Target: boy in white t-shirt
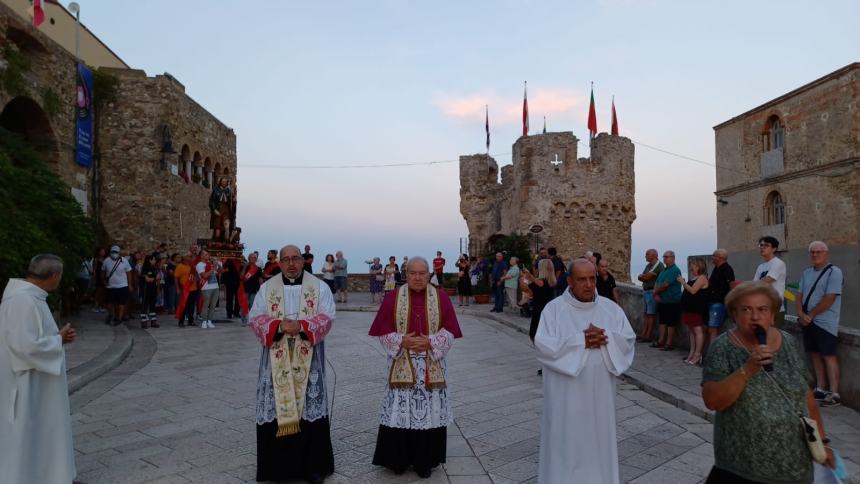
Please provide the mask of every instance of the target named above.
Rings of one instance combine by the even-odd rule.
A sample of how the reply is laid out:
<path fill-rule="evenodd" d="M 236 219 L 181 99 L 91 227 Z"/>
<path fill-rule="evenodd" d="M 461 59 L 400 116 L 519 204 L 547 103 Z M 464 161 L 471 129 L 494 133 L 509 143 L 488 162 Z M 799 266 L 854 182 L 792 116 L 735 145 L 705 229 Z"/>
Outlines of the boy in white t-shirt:
<path fill-rule="evenodd" d="M 107 302 L 109 306 L 108 317 L 105 324 L 111 324 L 111 315 L 113 315 L 113 325 L 119 325 L 122 321 L 131 293 L 133 270 L 127 261 L 121 257 L 121 249 L 117 246 L 113 246 L 110 250 L 109 258 L 105 259 L 102 265 L 102 273 L 99 277 L 103 278 L 104 284 L 107 290 Z"/>
<path fill-rule="evenodd" d="M 786 283 L 787 268 L 784 262 L 775 256 L 780 242 L 772 236 L 764 236 L 759 239 L 758 243 L 760 254 L 764 260 L 757 268 L 753 277 L 753 281 L 763 281 L 769 283 L 777 292 L 783 302 Z M 785 312 L 784 305 L 781 304 L 779 313 L 774 316 L 774 323 L 776 327 L 781 328 L 784 322 Z"/>

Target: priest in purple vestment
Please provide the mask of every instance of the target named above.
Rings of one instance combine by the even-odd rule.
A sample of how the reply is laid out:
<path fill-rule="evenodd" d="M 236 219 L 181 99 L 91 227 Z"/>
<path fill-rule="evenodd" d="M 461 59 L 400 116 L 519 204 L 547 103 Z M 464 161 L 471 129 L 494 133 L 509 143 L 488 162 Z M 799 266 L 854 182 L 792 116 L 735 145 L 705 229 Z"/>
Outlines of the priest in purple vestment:
<path fill-rule="evenodd" d="M 447 374 L 446 355 L 454 339 L 462 336 L 453 306 L 448 296 L 437 288 L 428 285 L 431 274 L 427 260 L 421 257 L 409 258 L 406 270 L 407 284 L 386 295 L 368 334 L 378 338 L 387 354 L 386 375 L 388 380 L 380 414 L 380 424 L 373 464 L 383 466 L 401 475 L 411 465 L 421 478 L 430 477 L 433 468 L 445 462 L 447 435 L 447 426 L 454 419 L 446 383 Z"/>

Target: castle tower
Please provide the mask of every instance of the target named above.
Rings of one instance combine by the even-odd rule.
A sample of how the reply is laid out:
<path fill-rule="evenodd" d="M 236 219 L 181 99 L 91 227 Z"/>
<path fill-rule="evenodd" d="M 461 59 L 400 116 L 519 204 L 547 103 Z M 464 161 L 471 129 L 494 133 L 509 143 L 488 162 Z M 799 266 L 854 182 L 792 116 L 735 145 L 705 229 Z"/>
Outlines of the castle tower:
<path fill-rule="evenodd" d="M 542 246 L 554 246 L 566 260 L 581 255 L 588 250 L 599 251 L 610 261 L 610 269 L 618 280 L 627 281 L 630 273 L 631 225 L 635 219 L 634 180 L 634 147 L 629 139 L 602 133 L 594 139 L 590 158 L 577 158 L 578 139 L 570 131 L 521 137 L 513 145 L 513 165 L 503 167 L 502 182 L 498 181 L 498 164 L 488 155 L 460 156 L 461 212 L 468 224 L 471 255 L 482 255 L 490 239 L 496 236 L 517 233 L 525 234 L 533 223 L 545 227 L 540 236 Z"/>

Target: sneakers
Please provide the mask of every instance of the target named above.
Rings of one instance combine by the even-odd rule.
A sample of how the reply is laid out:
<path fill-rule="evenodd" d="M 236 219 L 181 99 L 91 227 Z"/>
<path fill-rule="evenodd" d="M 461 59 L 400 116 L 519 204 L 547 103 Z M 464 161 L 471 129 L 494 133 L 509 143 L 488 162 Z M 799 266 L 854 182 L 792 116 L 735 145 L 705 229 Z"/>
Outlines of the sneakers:
<path fill-rule="evenodd" d="M 814 399 L 817 401 L 821 401 L 825 399 L 827 397 L 828 393 L 828 392 L 817 387 L 816 387 L 813 392 Z"/>
<path fill-rule="evenodd" d="M 214 323 L 210 320 L 208 320 L 208 328 L 210 329 L 214 329 L 215 327 Z"/>
<path fill-rule="evenodd" d="M 839 394 L 832 392 L 828 392 L 826 397 L 820 402 L 820 407 L 832 407 L 841 405 L 841 399 Z"/>
<path fill-rule="evenodd" d="M 201 329 L 214 329 L 214 325 L 211 320 L 203 320 L 201 323 Z"/>

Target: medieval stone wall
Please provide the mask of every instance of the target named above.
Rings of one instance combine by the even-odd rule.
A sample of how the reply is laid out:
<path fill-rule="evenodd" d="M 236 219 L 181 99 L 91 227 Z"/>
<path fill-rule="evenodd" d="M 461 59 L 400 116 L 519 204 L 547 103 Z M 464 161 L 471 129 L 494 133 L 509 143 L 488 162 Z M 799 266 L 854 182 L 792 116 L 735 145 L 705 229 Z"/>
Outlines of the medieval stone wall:
<path fill-rule="evenodd" d="M 715 127 L 717 178 L 717 227 L 718 245 L 728 250 L 730 261 L 741 278 L 751 276 L 760 259 L 756 243 L 761 236 L 772 235 L 780 241 L 781 258 L 787 263 L 787 282 L 793 283 L 798 281 L 803 270 L 810 265 L 807 250 L 808 244 L 815 239 L 828 243 L 830 261 L 842 268 L 844 279 L 842 296 L 860 293 L 860 146 L 860 63 L 854 63 L 755 108 Z M 769 131 L 775 118 L 780 120 L 784 134 L 780 169 L 766 174 L 763 164 L 773 148 Z M 843 297 L 840 327 L 860 331 L 860 301 L 850 297 Z M 779 195 L 783 216 L 778 218 L 772 201 Z M 794 312 L 793 305 L 789 305 L 789 314 Z"/>
<path fill-rule="evenodd" d="M 601 133 L 594 140 L 590 158 L 577 158 L 577 139 L 570 131 L 521 137 L 513 146 L 513 164 L 502 168 L 500 184 L 498 180 L 498 163 L 486 154 L 460 156 L 460 209 L 469 229 L 470 249 L 474 255 L 480 255 L 492 237 L 527 232 L 530 225 L 537 224 L 544 226 L 540 235 L 540 246 L 555 246 L 565 259 L 581 255 L 588 250 L 599 251 L 610 261 L 611 270 L 619 280 L 628 280 L 631 245 L 631 226 L 635 218 L 634 146 L 629 139 Z"/>
<path fill-rule="evenodd" d="M 100 127 L 102 148 L 101 195 L 103 202 L 102 222 L 109 233 L 121 245 L 145 249 L 164 241 L 171 247 L 186 247 L 198 238 L 208 238 L 210 234 L 208 201 L 211 183 L 224 174 L 235 189 L 236 158 L 236 138 L 233 132 L 185 94 L 183 86 L 169 75 L 146 76 L 142 71 L 110 69 L 110 73 L 118 76 L 119 82 L 116 102 L 109 104 L 102 114 Z M 165 125 L 169 128 L 171 144 L 178 153 L 163 153 Z M 191 163 L 193 173 L 200 177 L 199 182 L 182 176 L 187 161 Z"/>
<path fill-rule="evenodd" d="M 0 85 L 0 125 L 23 134 L 50 162 L 91 216 L 98 215 L 110 240 L 131 249 L 147 250 L 164 241 L 172 248 L 185 248 L 198 238 L 208 238 L 210 234 L 208 200 L 211 185 L 223 174 L 235 189 L 236 159 L 236 138 L 234 132 L 184 93 L 184 86 L 168 74 L 149 77 L 142 71 L 131 69 L 102 69 L 118 79 L 116 99 L 96 115 L 96 141 L 102 157 L 97 169 L 82 167 L 74 162 L 75 132 L 75 57 L 4 4 L 0 2 L 0 50 L 9 48 L 25 56 L 31 66 L 23 74 L 25 81 L 22 91 L 7 92 Z M 166 125 L 170 133 L 172 145 L 177 153 L 163 153 Z M 94 187 L 98 189 L 99 213 L 95 213 L 93 201 Z M 0 71 L 8 68 L 8 63 L 0 55 Z"/>
<path fill-rule="evenodd" d="M 5 5 L 0 2 L 0 51 L 11 49 L 27 58 L 31 67 L 22 73 L 25 81 L 24 90 L 9 93 L 0 84 L 0 110 L 3 114 L 3 124 L 12 130 L 24 134 L 55 168 L 58 173 L 69 186 L 85 193 L 90 190 L 91 180 L 87 169 L 76 164 L 74 160 L 74 109 L 72 101 L 75 97 L 75 64 L 74 57 Z M 53 96 L 63 101 L 49 110 L 45 99 Z M 7 60 L 0 54 L 0 71 L 9 68 Z"/>

